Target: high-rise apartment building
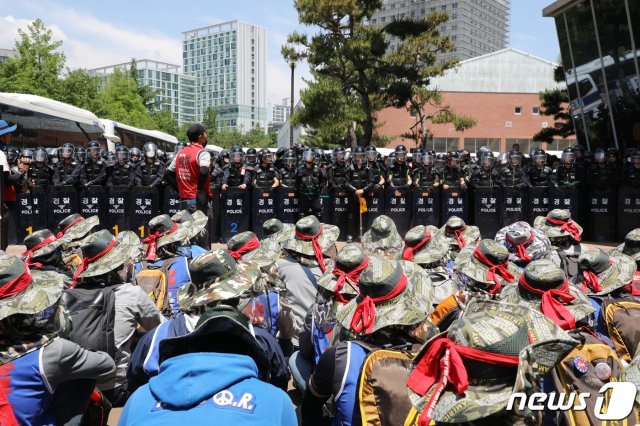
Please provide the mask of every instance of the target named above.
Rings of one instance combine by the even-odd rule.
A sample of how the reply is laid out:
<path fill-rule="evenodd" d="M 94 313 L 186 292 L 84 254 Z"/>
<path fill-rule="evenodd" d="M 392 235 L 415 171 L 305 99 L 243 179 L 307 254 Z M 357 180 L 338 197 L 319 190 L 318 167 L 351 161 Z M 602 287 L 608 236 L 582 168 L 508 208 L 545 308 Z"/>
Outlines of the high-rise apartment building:
<path fill-rule="evenodd" d="M 284 124 L 287 120 L 290 114 L 291 107 L 290 106 L 290 98 L 286 98 L 282 100 L 281 104 L 268 104 L 268 122 L 269 130 L 277 132 Z"/>
<path fill-rule="evenodd" d="M 384 0 L 382 9 L 374 14 L 371 20 L 371 24 L 383 25 L 401 19 L 417 19 L 435 12 L 445 12 L 449 14 L 450 20 L 441 26 L 441 31 L 452 38 L 456 45 L 456 51 L 441 55 L 441 59 L 457 58 L 463 60 L 489 53 L 506 48 L 508 43 L 510 0 Z M 391 40 L 391 47 L 395 46 L 395 41 Z"/>
<path fill-rule="evenodd" d="M 266 29 L 237 20 L 183 32 L 183 68 L 185 74 L 197 78 L 196 89 L 196 121 L 202 121 L 204 113 L 208 107 L 213 107 L 217 113 L 217 122 L 220 129 L 236 129 L 245 132 L 259 126 L 267 131 L 266 64 L 267 44 Z"/>
<path fill-rule="evenodd" d="M 171 111 L 179 124 L 195 122 L 196 118 L 196 78 L 182 74 L 180 70 L 180 66 L 151 60 L 145 59 L 136 62 L 139 83 L 150 87 L 156 91 L 156 99 L 160 108 Z M 101 78 L 101 85 L 103 86 L 108 76 L 112 74 L 117 70 L 124 73 L 129 72 L 132 63 L 125 63 L 87 70 L 89 75 Z"/>

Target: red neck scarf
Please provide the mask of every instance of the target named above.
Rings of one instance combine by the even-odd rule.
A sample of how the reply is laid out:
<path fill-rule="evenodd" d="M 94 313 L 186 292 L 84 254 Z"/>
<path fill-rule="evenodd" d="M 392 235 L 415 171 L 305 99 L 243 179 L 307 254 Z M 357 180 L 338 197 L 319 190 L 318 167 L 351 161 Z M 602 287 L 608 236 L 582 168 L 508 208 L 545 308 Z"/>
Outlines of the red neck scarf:
<path fill-rule="evenodd" d="M 534 235 L 531 231 L 529 238 L 524 242 L 520 244 L 516 244 L 516 243 L 512 241 L 507 232 L 505 235 L 506 241 L 510 244 L 516 249 L 516 253 L 521 261 L 528 263 L 531 261 L 531 257 L 529 253 L 525 248 L 533 241 Z"/>
<path fill-rule="evenodd" d="M 571 218 L 567 221 L 560 220 L 551 218 L 548 214 L 546 220 L 551 223 L 557 225 L 561 225 L 561 231 L 566 231 L 570 233 L 576 242 L 581 242 L 580 232 L 574 221 Z"/>
<path fill-rule="evenodd" d="M 0 288 L 0 301 L 20 293 L 25 290 L 32 281 L 32 277 L 28 265 L 25 265 L 25 271 L 19 276 L 12 280 L 8 282 Z"/>
<path fill-rule="evenodd" d="M 342 271 L 337 264 L 332 272 L 337 278 L 336 285 L 334 289 L 334 295 L 336 299 L 343 305 L 349 302 L 342 296 L 341 291 L 344 287 L 347 281 L 348 281 L 355 286 L 359 280 L 360 274 L 368 265 L 368 258 L 365 257 L 364 261 L 359 265 L 353 269 L 349 272 Z"/>
<path fill-rule="evenodd" d="M 634 274 L 633 278 L 631 283 L 624 286 L 624 289 L 634 297 L 640 297 L 640 271 L 636 271 Z"/>
<path fill-rule="evenodd" d="M 33 262 L 30 260 L 34 257 L 34 252 L 40 249 L 57 240 L 56 236 L 52 234 L 48 237 L 44 239 L 38 244 L 22 253 L 22 256 L 25 262 L 29 266 L 35 266 L 36 268 L 40 268 L 44 265 L 38 262 Z"/>
<path fill-rule="evenodd" d="M 466 245 L 466 241 L 463 235 L 463 232 L 467 229 L 466 225 L 456 230 L 447 229 L 448 234 L 449 233 L 453 233 L 458 246 L 461 251 Z"/>
<path fill-rule="evenodd" d="M 177 223 L 173 221 L 173 226 L 168 230 L 164 232 L 155 232 L 143 240 L 142 243 L 147 243 L 146 256 L 147 260 L 155 261 L 157 258 L 157 242 L 160 238 L 164 236 L 172 233 L 176 231 L 178 227 Z"/>
<path fill-rule="evenodd" d="M 501 264 L 494 264 L 482 253 L 478 247 L 476 247 L 473 254 L 476 259 L 485 265 L 489 267 L 486 277 L 487 280 L 491 280 L 496 284 L 488 291 L 492 294 L 496 294 L 501 288 L 501 283 L 498 277 L 499 276 L 509 282 L 513 282 L 516 278 L 507 270 L 508 260 Z"/>
<path fill-rule="evenodd" d="M 431 240 L 431 234 L 428 230 L 424 239 L 423 239 L 414 246 L 410 246 L 405 244 L 405 248 L 403 252 L 402 259 L 408 261 L 412 261 L 414 257 L 415 252 L 419 250 L 426 244 Z"/>
<path fill-rule="evenodd" d="M 70 223 L 59 232 L 56 234 L 56 238 L 60 238 L 64 236 L 65 232 L 71 228 L 74 225 L 84 220 L 85 219 L 81 216 L 79 216 Z"/>
<path fill-rule="evenodd" d="M 357 333 L 361 332 L 364 330 L 366 334 L 370 334 L 373 330 L 376 316 L 376 310 L 375 305 L 381 302 L 390 300 L 402 293 L 405 289 L 407 284 L 407 278 L 403 271 L 399 280 L 392 291 L 386 295 L 374 298 L 367 296 L 366 295 L 357 306 L 354 312 L 350 326 L 351 329 Z"/>
<path fill-rule="evenodd" d="M 305 235 L 301 233 L 296 230 L 295 237 L 301 240 L 306 241 L 311 241 L 314 253 L 317 261 L 322 272 L 324 273 L 327 269 L 325 263 L 322 249 L 319 243 L 318 238 L 322 232 L 322 228 L 320 225 L 319 230 L 316 234 L 311 236 Z"/>
<path fill-rule="evenodd" d="M 83 272 L 84 272 L 89 264 L 99 259 L 109 252 L 117 244 L 117 240 L 114 238 L 112 238 L 111 242 L 107 245 L 105 249 L 97 254 L 93 257 L 83 257 L 82 262 L 75 272 L 73 277 L 73 281 L 69 288 L 75 287 L 77 280 L 78 276 Z"/>
<path fill-rule="evenodd" d="M 260 247 L 260 243 L 256 235 L 254 237 L 242 246 L 238 248 L 238 249 L 234 251 L 229 249 L 228 252 L 235 260 L 239 260 L 243 255 L 256 249 Z"/>
<path fill-rule="evenodd" d="M 584 293 L 588 288 L 597 293 L 602 291 L 602 287 L 599 282 L 598 275 L 592 271 L 586 270 L 582 272 L 583 277 L 581 289 Z M 609 264 L 611 265 L 613 264 L 613 260 L 610 259 Z"/>
<path fill-rule="evenodd" d="M 576 328 L 576 319 L 567 309 L 564 304 L 569 303 L 576 298 L 568 292 L 569 288 L 569 281 L 565 281 L 558 289 L 543 290 L 532 287 L 526 281 L 524 273 L 520 277 L 519 284 L 522 289 L 530 293 L 538 295 L 542 295 L 541 312 L 552 320 L 564 330 L 571 330 Z"/>
<path fill-rule="evenodd" d="M 463 395 L 469 385 L 468 375 L 463 362 L 463 358 L 498 366 L 516 368 L 518 367 L 518 357 L 488 352 L 456 344 L 447 337 L 442 336 L 435 339 L 408 379 L 407 386 L 418 395 L 423 396 L 435 385 L 437 386 L 423 409 L 420 419 L 420 426 L 428 426 L 435 407 L 440 396 L 447 386 L 451 384 L 458 395 Z"/>

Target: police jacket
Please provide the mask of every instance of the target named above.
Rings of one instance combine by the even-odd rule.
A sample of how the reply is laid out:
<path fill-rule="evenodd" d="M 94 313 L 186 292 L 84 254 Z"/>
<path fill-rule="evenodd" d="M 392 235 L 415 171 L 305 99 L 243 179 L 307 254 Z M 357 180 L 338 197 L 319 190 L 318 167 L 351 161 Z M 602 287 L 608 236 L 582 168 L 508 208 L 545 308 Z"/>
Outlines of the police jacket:
<path fill-rule="evenodd" d="M 511 166 L 506 166 L 502 171 L 500 175 L 500 183 L 502 187 L 507 187 L 521 189 L 526 189 L 529 185 L 527 175 L 521 167 L 512 168 Z"/>
<path fill-rule="evenodd" d="M 589 169 L 587 176 L 587 183 L 596 187 L 603 188 L 609 188 L 614 186 L 618 184 L 618 177 L 616 172 L 611 166 L 607 165 L 603 167 L 598 166 L 597 164 L 593 164 Z"/>
<path fill-rule="evenodd" d="M 322 170 L 316 165 L 309 167 L 303 165 L 298 168 L 297 173 L 298 187 L 301 194 L 314 196 L 320 194 L 320 191 L 324 183 L 324 176 Z"/>
<path fill-rule="evenodd" d="M 453 168 L 447 165 L 443 168 L 442 175 L 442 180 L 444 185 L 456 187 L 465 187 L 466 185 L 460 183 L 460 179 L 465 177 L 464 171 L 459 168 Z"/>
<path fill-rule="evenodd" d="M 138 165 L 135 171 L 135 176 L 134 181 L 136 186 L 146 186 L 159 187 L 164 177 L 166 167 L 163 163 L 157 160 L 152 163 L 150 163 L 145 160 Z"/>
<path fill-rule="evenodd" d="M 283 167 L 279 170 L 280 182 L 283 187 L 289 188 L 297 190 L 298 186 L 296 168 L 294 167 L 290 169 Z"/>
<path fill-rule="evenodd" d="M 395 187 L 406 188 L 408 185 L 408 178 L 410 174 L 410 169 L 406 163 L 395 163 L 389 167 L 388 174 L 388 182 L 391 187 Z"/>
<path fill-rule="evenodd" d="M 107 186 L 129 186 L 133 185 L 134 181 L 134 169 L 131 164 L 127 162 L 123 166 L 117 161 L 112 168 L 109 176 L 107 182 Z"/>
<path fill-rule="evenodd" d="M 223 168 L 224 173 L 223 178 L 223 183 L 231 187 L 237 187 L 243 184 L 248 185 L 251 183 L 251 177 L 249 172 L 244 165 L 240 165 L 240 167 L 236 167 L 235 163 L 228 163 Z"/>
<path fill-rule="evenodd" d="M 210 186 L 212 190 L 215 189 L 220 189 L 222 185 L 223 181 L 224 173 L 223 169 L 216 164 L 212 170 L 211 173 L 210 182 Z"/>
<path fill-rule="evenodd" d="M 270 164 L 265 166 L 261 165 L 257 168 L 253 174 L 253 178 L 254 186 L 257 188 L 267 189 L 272 187 L 274 183 L 274 178 L 279 178 L 278 172 L 274 166 Z"/>
<path fill-rule="evenodd" d="M 52 181 L 54 170 L 50 167 L 45 164 L 43 164 L 39 167 L 32 162 L 32 167 L 29 168 L 27 178 L 29 183 L 33 183 L 36 187 L 44 188 L 48 188 Z"/>
<path fill-rule="evenodd" d="M 528 173 L 529 183 L 534 187 L 549 187 L 551 184 L 551 178 L 552 172 L 550 168 L 544 165 L 541 170 L 536 167 L 531 167 Z"/>
<path fill-rule="evenodd" d="M 85 185 L 101 185 L 105 184 L 106 180 L 106 164 L 103 160 L 99 159 L 95 161 L 90 160 L 85 163 L 82 167 L 81 172 L 81 183 Z"/>
<path fill-rule="evenodd" d="M 632 166 L 627 168 L 626 168 L 623 174 L 624 177 L 621 184 L 628 185 L 636 187 L 640 187 L 640 168 L 636 168 Z"/>
<path fill-rule="evenodd" d="M 373 188 L 374 183 L 372 171 L 368 167 L 364 166 L 359 167 L 355 165 L 351 165 L 347 170 L 346 179 L 346 187 L 349 191 L 354 192 L 359 189 L 361 189 L 365 192 L 370 192 Z"/>
<path fill-rule="evenodd" d="M 495 169 L 486 170 L 481 167 L 474 169 L 471 173 L 469 177 L 470 184 L 473 188 L 486 187 L 493 187 L 499 184 L 498 176 Z"/>
<path fill-rule="evenodd" d="M 346 182 L 347 176 L 346 178 L 348 167 L 344 164 L 333 164 L 327 168 L 327 176 L 328 186 L 331 188 L 338 188 L 343 189 Z"/>
<path fill-rule="evenodd" d="M 424 165 L 413 170 L 412 175 L 413 185 L 420 188 L 433 188 L 435 183 L 440 181 L 440 176 L 431 168 L 425 168 Z"/>
<path fill-rule="evenodd" d="M 551 177 L 551 182 L 554 187 L 573 187 L 577 186 L 580 182 L 579 174 L 578 170 L 574 167 L 568 168 L 561 164 L 557 169 L 553 170 Z"/>

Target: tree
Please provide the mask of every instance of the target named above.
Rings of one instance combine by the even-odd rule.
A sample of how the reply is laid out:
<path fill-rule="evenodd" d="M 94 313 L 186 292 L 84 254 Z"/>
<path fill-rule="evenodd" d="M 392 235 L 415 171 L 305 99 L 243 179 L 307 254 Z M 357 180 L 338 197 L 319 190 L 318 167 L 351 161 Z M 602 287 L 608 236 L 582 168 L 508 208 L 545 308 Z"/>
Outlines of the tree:
<path fill-rule="evenodd" d="M 144 128 L 150 128 L 152 122 L 142 99 L 138 94 L 136 82 L 127 75 L 116 69 L 113 74 L 107 77 L 107 82 L 103 90 L 99 92 L 96 111 L 96 115 L 137 127 Z"/>
<path fill-rule="evenodd" d="M 160 102 L 156 100 L 156 97 L 160 91 L 155 89 L 148 85 L 143 84 L 138 71 L 137 67 L 137 63 L 134 57 L 133 59 L 132 57 L 129 69 L 129 77 L 135 81 L 138 95 L 142 98 L 143 103 L 146 107 L 149 112 L 152 113 L 160 108 Z"/>
<path fill-rule="evenodd" d="M 539 95 L 541 102 L 540 114 L 547 116 L 552 116 L 554 120 L 554 125 L 542 129 L 533 136 L 533 141 L 548 142 L 553 142 L 555 137 L 567 138 L 569 136 L 575 134 L 575 130 L 569 109 L 570 97 L 567 89 L 562 89 L 556 88 L 543 91 Z M 555 80 L 559 82 L 564 80 L 564 74 L 562 66 L 557 66 L 554 72 Z"/>
<path fill-rule="evenodd" d="M 150 114 L 150 128 L 152 129 L 159 130 L 163 132 L 171 135 L 175 135 L 179 133 L 179 128 L 178 123 L 176 119 L 170 110 L 166 109 L 161 109 Z"/>
<path fill-rule="evenodd" d="M 212 106 L 208 106 L 205 111 L 203 118 L 203 123 L 202 123 L 206 130 L 209 137 L 216 134 L 218 132 L 217 121 L 217 112 Z"/>
<path fill-rule="evenodd" d="M 95 111 L 97 107 L 97 100 L 99 91 L 97 78 L 88 75 L 85 69 L 80 69 L 72 71 L 67 68 L 67 73 L 64 79 L 61 80 L 61 88 L 58 100 L 90 111 Z"/>

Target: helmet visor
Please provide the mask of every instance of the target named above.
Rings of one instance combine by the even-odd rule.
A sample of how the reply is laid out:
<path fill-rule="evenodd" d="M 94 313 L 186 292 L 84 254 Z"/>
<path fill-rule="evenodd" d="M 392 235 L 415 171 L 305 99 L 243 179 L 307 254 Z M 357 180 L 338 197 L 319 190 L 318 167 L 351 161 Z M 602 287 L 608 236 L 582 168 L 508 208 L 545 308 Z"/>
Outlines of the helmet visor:
<path fill-rule="evenodd" d="M 87 149 L 87 154 L 92 157 L 96 157 L 99 156 L 100 152 L 100 148 L 98 147 L 92 147 Z"/>
<path fill-rule="evenodd" d="M 231 153 L 230 157 L 233 162 L 238 163 L 242 162 L 243 157 L 243 153 L 239 152 L 233 152 L 235 153 Z"/>
<path fill-rule="evenodd" d="M 484 167 L 492 167 L 494 163 L 494 157 L 485 155 L 481 159 L 481 165 Z"/>
<path fill-rule="evenodd" d="M 157 155 L 157 147 L 153 146 L 155 145 L 150 145 L 146 147 L 145 146 L 144 152 L 145 150 L 145 157 L 150 158 L 155 158 Z"/>
<path fill-rule="evenodd" d="M 345 152 L 339 151 L 341 152 L 338 152 L 334 153 L 334 157 L 335 161 L 344 161 L 345 157 Z"/>
<path fill-rule="evenodd" d="M 365 153 L 357 153 L 353 155 L 354 161 L 356 164 L 360 165 L 364 164 L 365 160 Z"/>
<path fill-rule="evenodd" d="M 435 160 L 433 155 L 427 154 L 423 156 L 422 155 L 422 160 L 423 164 L 427 166 L 431 166 L 433 165 Z"/>
<path fill-rule="evenodd" d="M 367 159 L 369 162 L 373 162 L 375 161 L 377 156 L 377 152 L 375 151 L 368 151 L 366 154 Z"/>
<path fill-rule="evenodd" d="M 576 157 L 575 153 L 571 152 L 569 153 L 563 153 L 562 156 L 562 161 L 565 163 L 572 163 L 575 161 Z"/>
<path fill-rule="evenodd" d="M 124 161 L 128 160 L 129 156 L 129 153 L 126 151 L 122 150 L 118 152 L 117 155 L 118 160 L 123 161 Z"/>
<path fill-rule="evenodd" d="M 406 152 L 399 151 L 401 152 L 397 152 L 395 156 L 398 161 L 400 162 L 404 162 L 406 159 Z"/>
<path fill-rule="evenodd" d="M 600 151 L 595 153 L 593 158 L 595 162 L 604 162 L 606 158 L 606 156 L 604 152 Z"/>
<path fill-rule="evenodd" d="M 42 149 L 38 149 L 37 151 L 36 149 L 34 156 L 34 160 L 37 162 L 45 162 L 47 159 L 47 154 L 46 150 Z"/>
<path fill-rule="evenodd" d="M 61 147 L 59 151 L 61 157 L 65 159 L 68 159 L 72 157 L 73 155 L 73 148 L 67 147 Z"/>
<path fill-rule="evenodd" d="M 543 165 L 546 163 L 547 159 L 547 155 L 545 154 L 538 154 L 533 156 L 534 161 L 536 165 Z"/>
<path fill-rule="evenodd" d="M 515 166 L 519 166 L 521 163 L 522 158 L 520 154 L 519 156 L 518 154 L 516 155 L 511 155 L 509 158 L 510 164 Z"/>
<path fill-rule="evenodd" d="M 267 164 L 269 164 L 273 163 L 274 159 L 274 157 L 273 153 L 266 153 L 262 155 L 262 161 Z"/>

